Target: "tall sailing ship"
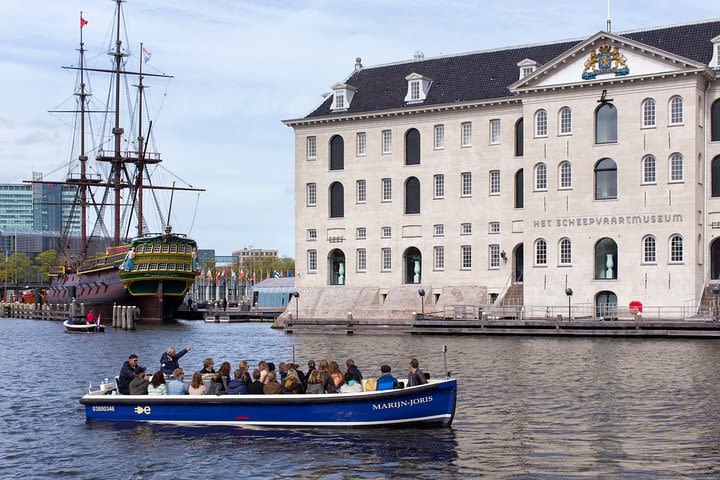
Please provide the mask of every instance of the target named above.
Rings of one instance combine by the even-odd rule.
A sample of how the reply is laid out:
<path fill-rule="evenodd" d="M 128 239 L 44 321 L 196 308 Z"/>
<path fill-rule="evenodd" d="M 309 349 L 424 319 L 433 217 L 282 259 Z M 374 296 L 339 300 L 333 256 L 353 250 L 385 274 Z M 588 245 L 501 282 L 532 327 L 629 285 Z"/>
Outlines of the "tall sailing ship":
<path fill-rule="evenodd" d="M 153 182 L 153 175 L 162 169 L 160 154 L 156 151 L 144 82 L 147 77 L 172 78 L 162 73 L 143 72 L 143 60 L 148 61 L 150 56 L 141 43 L 138 56 L 130 54 L 129 43 L 123 44 L 124 13 L 122 7 L 124 0 L 114 0 L 116 4 L 108 55 L 113 59 L 110 68 L 88 67 L 82 29 L 88 23 L 80 13 L 80 44 L 78 65 L 64 68 L 76 70 L 78 76 L 75 93 L 78 109 L 54 111 L 75 114 L 79 133 L 74 133 L 79 155 L 72 154 L 65 181 L 37 181 L 32 182 L 74 185 L 76 192 L 70 215 L 80 214 L 80 237 L 69 230 L 70 221 L 65 223 L 59 246 L 63 265 L 51 275 L 51 284 L 46 297 L 49 304 L 69 303 L 73 300 L 105 318 L 111 317 L 113 305 L 138 306 L 143 320 L 165 320 L 173 317 L 198 273 L 196 242 L 187 236 L 173 232 L 170 224 L 173 196 L 176 191 L 204 191 L 191 186 L 159 185 Z M 90 78 L 104 76 L 109 79 L 109 90 L 106 103 L 91 102 Z M 158 214 L 161 233 L 150 233 L 144 210 L 146 197 L 153 199 Z M 170 204 L 165 217 L 156 195 L 170 193 Z M 137 233 L 133 238 L 129 237 L 133 222 Z M 131 100 L 130 86 L 135 87 L 137 95 Z M 99 136 L 97 132 L 96 114 L 101 119 Z M 123 127 L 124 121 L 130 125 L 128 133 Z M 143 130 L 147 120 L 147 133 Z"/>

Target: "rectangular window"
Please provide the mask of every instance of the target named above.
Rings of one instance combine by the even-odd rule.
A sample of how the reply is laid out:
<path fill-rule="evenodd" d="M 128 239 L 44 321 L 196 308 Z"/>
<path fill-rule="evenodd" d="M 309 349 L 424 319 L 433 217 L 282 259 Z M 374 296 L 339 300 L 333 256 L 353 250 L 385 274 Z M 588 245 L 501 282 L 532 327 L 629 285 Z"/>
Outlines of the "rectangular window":
<path fill-rule="evenodd" d="M 500 232 L 500 222 L 490 222 L 489 225 L 489 233 L 492 234 L 499 234 Z"/>
<path fill-rule="evenodd" d="M 382 200 L 383 202 L 387 202 L 392 200 L 392 184 L 391 179 L 387 178 L 383 178 L 385 179 L 382 179 Z"/>
<path fill-rule="evenodd" d="M 500 144 L 500 128 L 501 126 L 500 119 L 491 119 L 490 122 L 490 144 Z"/>
<path fill-rule="evenodd" d="M 306 141 L 307 149 L 307 159 L 310 160 L 316 159 L 316 137 L 314 136 L 309 136 Z"/>
<path fill-rule="evenodd" d="M 566 266 L 572 264 L 572 258 L 571 243 L 569 239 L 563 239 L 560 243 L 560 265 L 564 265 Z"/>
<path fill-rule="evenodd" d="M 356 138 L 357 150 L 357 154 L 358 156 L 362 156 L 366 155 L 366 132 L 358 132 Z"/>
<path fill-rule="evenodd" d="M 308 229 L 307 232 L 307 240 L 310 241 L 316 241 L 317 239 L 317 230 L 315 229 Z"/>
<path fill-rule="evenodd" d="M 461 264 L 463 270 L 467 270 L 472 268 L 472 253 L 471 246 L 467 245 L 463 245 L 461 248 L 461 257 L 462 255 Z"/>
<path fill-rule="evenodd" d="M 382 238 L 391 238 L 391 231 L 392 231 L 391 227 L 382 227 Z"/>
<path fill-rule="evenodd" d="M 472 122 L 462 122 L 461 125 L 461 147 L 468 147 L 472 145 Z"/>
<path fill-rule="evenodd" d="M 489 173 L 489 191 L 490 195 L 496 195 L 500 194 L 500 170 L 491 170 Z"/>
<path fill-rule="evenodd" d="M 444 236 L 444 225 L 442 224 L 438 224 L 434 225 L 434 236 Z"/>
<path fill-rule="evenodd" d="M 444 175 L 440 174 L 434 176 L 434 198 L 444 198 Z"/>
<path fill-rule="evenodd" d="M 392 153 L 392 134 L 391 130 L 382 130 L 382 154 L 388 154 Z"/>
<path fill-rule="evenodd" d="M 472 234 L 472 224 L 470 223 L 462 223 L 461 226 L 461 235 L 468 235 Z"/>
<path fill-rule="evenodd" d="M 444 270 L 444 246 L 434 246 L 434 261 L 433 266 L 434 270 Z"/>
<path fill-rule="evenodd" d="M 500 265 L 500 246 L 496 244 L 490 244 L 489 247 L 489 269 L 499 269 Z"/>
<path fill-rule="evenodd" d="M 436 125 L 434 128 L 434 149 L 444 149 L 444 125 Z"/>
<path fill-rule="evenodd" d="M 356 185 L 356 199 L 357 203 L 365 203 L 366 201 L 366 180 L 362 179 L 361 180 L 357 180 Z"/>
<path fill-rule="evenodd" d="M 356 230 L 356 239 L 361 240 L 366 239 L 367 234 L 366 233 L 366 228 L 364 227 L 358 227 Z"/>
<path fill-rule="evenodd" d="M 411 92 L 410 99 L 413 100 L 419 100 L 420 98 L 420 81 L 411 81 L 410 84 L 410 94 Z"/>
<path fill-rule="evenodd" d="M 335 108 L 338 109 L 345 108 L 345 100 L 344 93 L 336 93 L 335 98 Z"/>
<path fill-rule="evenodd" d="M 472 195 L 472 176 L 470 172 L 463 172 L 461 175 L 461 196 L 468 197 Z"/>
<path fill-rule="evenodd" d="M 307 206 L 316 206 L 317 204 L 316 184 L 314 183 L 308 183 L 306 187 L 307 197 Z"/>
<path fill-rule="evenodd" d="M 381 248 L 381 257 L 382 261 L 381 266 L 382 271 L 391 271 L 392 264 L 391 249 L 389 248 Z"/>
<path fill-rule="evenodd" d="M 357 271 L 362 272 L 366 271 L 366 259 L 367 261 L 366 253 L 366 249 L 362 248 L 361 249 L 357 249 Z"/>
<path fill-rule="evenodd" d="M 313 249 L 314 250 L 308 250 L 308 271 L 309 273 L 313 273 L 317 272 L 317 251 Z"/>

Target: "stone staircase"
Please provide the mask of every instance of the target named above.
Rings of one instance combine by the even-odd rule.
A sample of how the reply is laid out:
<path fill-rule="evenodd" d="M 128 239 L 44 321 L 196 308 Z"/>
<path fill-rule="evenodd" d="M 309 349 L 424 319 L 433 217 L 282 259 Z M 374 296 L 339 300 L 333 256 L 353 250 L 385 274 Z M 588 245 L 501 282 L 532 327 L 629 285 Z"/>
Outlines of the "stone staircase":
<path fill-rule="evenodd" d="M 512 283 L 508 288 L 505 294 L 494 306 L 499 307 L 509 307 L 520 306 L 524 305 L 524 288 L 522 283 Z"/>

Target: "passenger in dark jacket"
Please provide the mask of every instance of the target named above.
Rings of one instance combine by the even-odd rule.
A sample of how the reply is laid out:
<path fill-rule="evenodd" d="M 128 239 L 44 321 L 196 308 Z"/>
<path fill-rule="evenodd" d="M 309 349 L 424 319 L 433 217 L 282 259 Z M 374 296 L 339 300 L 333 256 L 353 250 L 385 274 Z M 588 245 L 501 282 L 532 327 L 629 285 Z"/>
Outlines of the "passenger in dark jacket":
<path fill-rule="evenodd" d="M 335 383 L 331 375 L 330 371 L 329 362 L 326 360 L 321 360 L 319 364 L 319 370 L 323 377 L 323 388 L 326 393 L 338 393 Z"/>
<path fill-rule="evenodd" d="M 130 382 L 129 387 L 129 395 L 148 395 L 148 390 L 149 380 L 145 376 L 145 371 L 143 367 L 139 367 L 139 370 L 136 375 L 134 379 Z"/>
<path fill-rule="evenodd" d="M 291 370 L 287 370 L 285 383 L 283 381 L 281 393 L 284 394 L 301 394 L 306 393 L 299 379 L 295 370 L 289 369 Z"/>
<path fill-rule="evenodd" d="M 130 394 L 129 389 L 129 384 L 134 378 L 139 369 L 143 369 L 138 363 L 138 356 L 132 353 L 127 361 L 125 361 L 121 369 L 117 382 L 119 393 L 124 394 Z"/>
<path fill-rule="evenodd" d="M 361 373 L 357 367 L 352 359 L 348 359 L 346 362 L 347 370 L 344 376 L 345 383 L 351 381 L 349 380 L 354 380 L 362 385 L 362 380 L 363 378 Z"/>
<path fill-rule="evenodd" d="M 237 369 L 234 373 L 234 379 L 229 382 L 227 390 L 227 394 L 248 394 L 248 384 L 245 377 L 245 373 L 242 369 Z"/>
<path fill-rule="evenodd" d="M 410 369 L 408 377 L 407 386 L 410 387 L 414 386 L 421 385 L 428 383 L 425 375 L 419 368 L 419 363 L 417 359 L 413 358 L 410 363 Z"/>
<path fill-rule="evenodd" d="M 264 384 L 260 381 L 261 373 L 259 369 L 255 369 L 252 375 L 254 380 L 248 385 L 248 394 L 263 394 L 264 392 L 263 390 Z"/>
<path fill-rule="evenodd" d="M 309 362 L 308 360 L 308 371 L 304 378 L 303 385 L 307 390 L 308 379 L 312 373 L 312 372 L 316 370 L 316 365 L 314 360 L 310 360 Z"/>
<path fill-rule="evenodd" d="M 161 366 L 160 370 L 166 375 L 171 376 L 175 369 L 180 368 L 179 363 L 179 359 L 191 350 L 190 346 L 177 353 L 173 347 L 168 347 L 165 353 L 161 356 L 160 362 Z"/>

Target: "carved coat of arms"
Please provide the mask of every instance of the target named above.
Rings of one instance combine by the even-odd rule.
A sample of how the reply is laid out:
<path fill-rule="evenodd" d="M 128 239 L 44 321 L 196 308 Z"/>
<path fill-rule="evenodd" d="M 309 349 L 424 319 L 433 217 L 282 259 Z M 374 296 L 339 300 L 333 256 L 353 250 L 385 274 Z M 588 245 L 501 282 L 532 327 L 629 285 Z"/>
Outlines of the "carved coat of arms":
<path fill-rule="evenodd" d="M 598 75 L 611 74 L 618 76 L 628 75 L 630 71 L 627 65 L 627 58 L 620 52 L 618 47 L 612 47 L 606 44 L 601 46 L 596 50 L 593 50 L 584 65 L 584 69 L 581 77 L 586 80 L 595 79 Z"/>

